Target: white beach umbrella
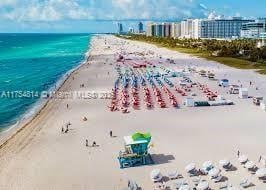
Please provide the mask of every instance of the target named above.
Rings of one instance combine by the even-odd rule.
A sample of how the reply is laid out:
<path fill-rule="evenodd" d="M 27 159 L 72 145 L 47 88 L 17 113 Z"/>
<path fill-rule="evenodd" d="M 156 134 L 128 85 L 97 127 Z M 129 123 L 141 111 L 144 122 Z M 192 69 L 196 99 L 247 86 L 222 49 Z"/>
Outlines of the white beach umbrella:
<path fill-rule="evenodd" d="M 190 190 L 189 184 L 188 186 L 187 184 L 185 185 L 180 186 L 179 190 Z"/>
<path fill-rule="evenodd" d="M 179 174 L 177 171 L 172 171 L 168 173 L 168 177 L 171 179 L 177 178 Z"/>
<path fill-rule="evenodd" d="M 219 163 L 221 166 L 226 166 L 230 164 L 230 161 L 226 159 L 222 159 L 224 160 L 220 160 Z"/>
<path fill-rule="evenodd" d="M 203 181 L 199 183 L 197 187 L 197 189 L 201 190 L 205 190 L 209 188 L 209 185 L 207 181 Z"/>
<path fill-rule="evenodd" d="M 212 168 L 213 167 L 213 163 L 211 161 L 207 161 L 205 162 L 204 162 L 202 166 L 204 167 L 202 168 Z"/>
<path fill-rule="evenodd" d="M 265 177 L 266 175 L 266 168 L 261 168 L 256 171 L 256 176 L 259 177 Z"/>
<path fill-rule="evenodd" d="M 191 163 L 185 167 L 185 169 L 188 173 L 189 172 L 195 169 L 196 168 L 196 164 L 195 163 Z"/>
<path fill-rule="evenodd" d="M 227 190 L 239 190 L 239 188 L 235 187 L 228 187 Z"/>
<path fill-rule="evenodd" d="M 239 156 L 238 160 L 240 163 L 244 163 L 248 161 L 248 157 L 246 155 L 243 155 Z"/>
<path fill-rule="evenodd" d="M 251 161 L 249 161 L 245 164 L 245 168 L 250 169 L 254 167 L 255 167 L 255 163 Z"/>
<path fill-rule="evenodd" d="M 160 181 L 162 179 L 162 175 L 159 169 L 155 169 L 151 171 L 150 176 L 153 182 L 154 181 Z"/>
<path fill-rule="evenodd" d="M 220 170 L 218 168 L 215 168 L 211 169 L 208 173 L 208 175 L 212 177 L 216 177 L 220 174 Z"/>

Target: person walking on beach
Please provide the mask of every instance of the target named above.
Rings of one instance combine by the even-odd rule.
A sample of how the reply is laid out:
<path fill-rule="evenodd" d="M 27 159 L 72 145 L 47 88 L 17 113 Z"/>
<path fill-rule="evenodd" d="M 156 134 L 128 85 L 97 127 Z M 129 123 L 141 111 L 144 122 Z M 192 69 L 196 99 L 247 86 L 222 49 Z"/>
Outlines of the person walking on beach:
<path fill-rule="evenodd" d="M 240 155 L 240 151 L 238 149 L 237 154 L 238 159 Z"/>
<path fill-rule="evenodd" d="M 69 104 L 66 105 L 67 109 L 69 108 Z"/>
<path fill-rule="evenodd" d="M 64 133 L 64 127 L 61 128 L 61 133 Z"/>
<path fill-rule="evenodd" d="M 86 147 L 90 146 L 88 144 L 88 139 L 86 139 Z"/>
<path fill-rule="evenodd" d="M 93 141 L 92 147 L 96 147 L 97 146 L 96 141 Z"/>
<path fill-rule="evenodd" d="M 262 158 L 262 156 L 260 156 L 259 159 L 259 164 L 261 162 Z"/>
<path fill-rule="evenodd" d="M 112 129 L 109 133 L 111 138 L 113 137 L 113 134 Z"/>

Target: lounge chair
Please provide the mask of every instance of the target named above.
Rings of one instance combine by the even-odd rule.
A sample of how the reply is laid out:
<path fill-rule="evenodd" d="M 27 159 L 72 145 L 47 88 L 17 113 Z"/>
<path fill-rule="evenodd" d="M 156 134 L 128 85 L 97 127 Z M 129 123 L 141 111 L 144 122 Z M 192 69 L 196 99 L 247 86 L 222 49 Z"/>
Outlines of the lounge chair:
<path fill-rule="evenodd" d="M 178 189 L 182 186 L 187 184 L 188 183 L 184 180 L 179 180 L 181 181 L 174 182 L 173 185 L 173 189 Z"/>
<path fill-rule="evenodd" d="M 215 178 L 213 178 L 211 179 L 215 182 L 213 183 L 217 183 L 221 181 L 223 177 L 224 176 L 220 175 Z"/>
<path fill-rule="evenodd" d="M 249 186 L 252 184 L 250 180 L 249 179 L 245 179 L 240 182 L 240 187 L 245 188 L 251 187 Z"/>
<path fill-rule="evenodd" d="M 192 177 L 192 182 L 197 186 L 201 180 L 201 177 L 194 177 L 193 179 Z"/>
<path fill-rule="evenodd" d="M 224 190 L 229 189 L 227 188 L 231 186 L 230 185 L 227 180 L 226 182 L 222 183 L 219 185 L 219 189 L 226 189 Z"/>

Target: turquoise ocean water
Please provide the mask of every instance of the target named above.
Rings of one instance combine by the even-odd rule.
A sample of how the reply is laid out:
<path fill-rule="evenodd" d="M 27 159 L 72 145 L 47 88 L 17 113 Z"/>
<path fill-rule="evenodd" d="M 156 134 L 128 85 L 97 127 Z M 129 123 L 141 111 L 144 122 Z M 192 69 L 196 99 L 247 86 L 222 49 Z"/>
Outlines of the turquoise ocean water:
<path fill-rule="evenodd" d="M 49 90 L 72 69 L 78 66 L 85 58 L 85 54 L 88 50 L 91 35 L 87 34 L 0 34 L 0 131 L 16 123 L 39 102 L 40 98 L 38 94 L 43 91 Z M 30 98 L 24 93 L 30 93 Z M 24 92 L 23 96 L 18 94 L 19 93 Z M 31 95 L 34 91 L 34 96 Z"/>

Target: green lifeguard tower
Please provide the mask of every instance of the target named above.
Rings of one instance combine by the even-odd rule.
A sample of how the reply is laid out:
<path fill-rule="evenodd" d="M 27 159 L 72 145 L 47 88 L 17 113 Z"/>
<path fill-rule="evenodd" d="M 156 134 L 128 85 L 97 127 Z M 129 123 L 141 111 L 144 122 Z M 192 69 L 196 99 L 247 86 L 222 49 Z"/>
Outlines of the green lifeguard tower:
<path fill-rule="evenodd" d="M 125 144 L 125 148 L 124 152 L 120 151 L 118 159 L 120 164 L 120 168 L 125 168 L 139 166 L 144 165 L 153 164 L 152 158 L 151 157 L 148 151 L 150 140 L 151 142 L 151 137 L 150 133 L 142 134 L 144 133 L 136 133 L 131 136 L 125 136 L 124 138 Z"/>

